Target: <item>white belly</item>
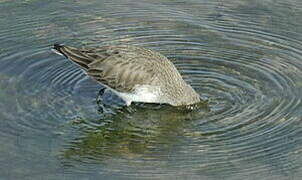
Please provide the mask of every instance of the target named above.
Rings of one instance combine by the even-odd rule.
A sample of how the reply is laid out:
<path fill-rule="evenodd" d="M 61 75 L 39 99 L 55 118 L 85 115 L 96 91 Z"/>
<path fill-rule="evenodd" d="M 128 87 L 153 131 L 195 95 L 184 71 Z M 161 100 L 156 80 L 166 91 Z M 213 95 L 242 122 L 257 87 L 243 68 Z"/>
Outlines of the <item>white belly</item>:
<path fill-rule="evenodd" d="M 137 102 L 156 103 L 163 103 L 159 97 L 160 97 L 160 92 L 161 92 L 159 87 L 152 86 L 148 85 L 143 85 L 135 87 L 135 91 L 132 93 L 123 93 L 117 92 L 118 97 L 119 95 L 126 103 L 128 107 L 131 103 L 132 102 Z"/>

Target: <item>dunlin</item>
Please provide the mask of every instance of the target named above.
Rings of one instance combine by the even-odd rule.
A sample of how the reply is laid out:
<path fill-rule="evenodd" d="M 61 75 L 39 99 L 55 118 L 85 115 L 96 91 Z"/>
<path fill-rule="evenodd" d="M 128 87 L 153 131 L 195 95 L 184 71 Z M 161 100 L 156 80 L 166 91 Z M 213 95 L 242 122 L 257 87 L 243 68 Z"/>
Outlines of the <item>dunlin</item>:
<path fill-rule="evenodd" d="M 115 46 L 104 46 L 97 48 L 76 48 L 55 43 L 53 49 L 59 54 L 64 56 L 76 64 L 81 68 L 92 78 L 111 90 L 124 100 L 128 107 L 133 102 L 158 103 L 163 103 L 175 106 L 191 105 L 200 102 L 200 97 L 192 87 L 184 81 L 182 77 L 172 62 L 168 60 L 165 56 L 157 52 L 145 48 L 134 46 L 125 45 Z"/>

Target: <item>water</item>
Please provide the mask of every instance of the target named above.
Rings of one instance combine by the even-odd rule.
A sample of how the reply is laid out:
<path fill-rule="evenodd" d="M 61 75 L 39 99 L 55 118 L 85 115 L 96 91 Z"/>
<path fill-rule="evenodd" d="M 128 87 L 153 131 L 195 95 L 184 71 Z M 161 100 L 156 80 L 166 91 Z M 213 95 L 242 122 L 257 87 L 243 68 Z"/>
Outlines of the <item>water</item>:
<path fill-rule="evenodd" d="M 172 0 L 114 1 L 40 1 L 36 0 L 18 1 L 0 0 L 0 163 L 0 179 L 160 179 L 267 179 L 300 179 L 302 166 L 302 131 L 301 126 L 302 103 L 302 42 L 302 3 L 297 0 L 267 0 L 263 1 L 242 0 L 212 1 L 202 0 L 176 1 Z M 90 79 L 77 67 L 62 57 L 52 53 L 50 49 L 51 44 L 58 42 L 78 47 L 83 46 L 93 46 L 127 44 L 143 46 L 163 53 L 176 65 L 188 83 L 192 85 L 203 98 L 208 99 L 208 105 L 192 112 L 183 111 L 167 106 L 135 104 L 126 109 L 118 99 L 109 95 L 103 100 L 105 108 L 101 109 L 96 100 L 98 92 L 101 86 Z"/>

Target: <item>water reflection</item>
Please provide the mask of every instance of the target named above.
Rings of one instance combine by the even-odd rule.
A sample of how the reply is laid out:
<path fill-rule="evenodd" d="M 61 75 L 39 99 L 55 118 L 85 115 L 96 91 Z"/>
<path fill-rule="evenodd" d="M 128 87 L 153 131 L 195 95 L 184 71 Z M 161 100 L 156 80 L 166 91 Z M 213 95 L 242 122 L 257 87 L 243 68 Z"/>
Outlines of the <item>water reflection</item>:
<path fill-rule="evenodd" d="M 199 117 L 206 114 L 209 110 L 206 104 L 203 105 L 204 107 L 197 110 L 179 109 L 166 105 L 137 104 L 130 107 L 126 107 L 116 114 L 105 117 L 97 121 L 92 121 L 81 119 L 74 120 L 76 124 L 82 127 L 81 130 L 85 132 L 79 137 L 75 139 L 70 143 L 68 148 L 63 153 L 64 159 L 85 158 L 103 161 L 106 156 L 111 157 L 120 157 L 130 159 L 133 157 L 150 156 L 157 158 L 155 152 L 162 153 L 184 140 L 183 135 L 188 132 L 185 131 L 186 127 L 191 126 L 194 118 L 198 113 Z"/>

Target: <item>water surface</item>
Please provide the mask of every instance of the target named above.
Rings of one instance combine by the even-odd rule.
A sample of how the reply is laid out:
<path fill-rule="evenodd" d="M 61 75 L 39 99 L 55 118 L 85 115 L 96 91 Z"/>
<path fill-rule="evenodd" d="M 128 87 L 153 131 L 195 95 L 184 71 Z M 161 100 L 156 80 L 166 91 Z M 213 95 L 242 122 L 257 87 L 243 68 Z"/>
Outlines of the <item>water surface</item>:
<path fill-rule="evenodd" d="M 267 0 L 263 1 L 241 0 L 212 1 L 202 0 L 175 1 L 170 0 L 116 1 L 78 1 L 0 0 L 0 72 L 0 178 L 8 179 L 154 179 L 285 179 L 300 179 L 302 163 L 302 131 L 301 126 L 302 100 L 302 3 L 297 0 Z M 126 44 L 143 46 L 163 53 L 175 64 L 187 82 L 191 84 L 202 97 L 208 100 L 208 106 L 189 112 L 162 105 L 135 104 L 128 108 L 124 108 L 120 100 L 108 94 L 99 106 L 96 101 L 101 86 L 89 78 L 77 67 L 64 58 L 50 52 L 50 46 L 54 43 L 63 43 L 77 47 Z"/>

